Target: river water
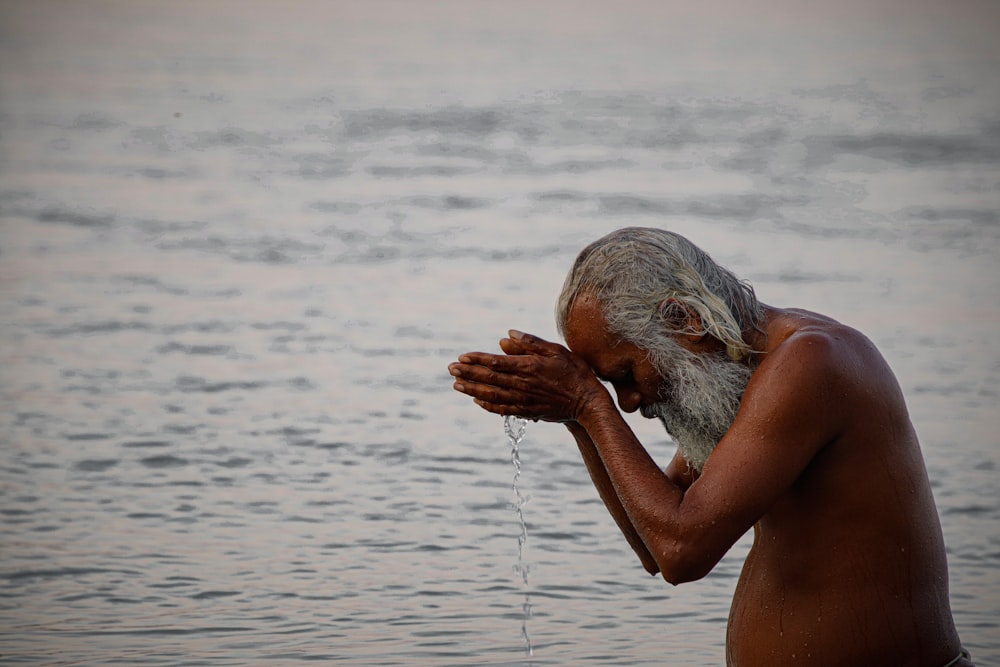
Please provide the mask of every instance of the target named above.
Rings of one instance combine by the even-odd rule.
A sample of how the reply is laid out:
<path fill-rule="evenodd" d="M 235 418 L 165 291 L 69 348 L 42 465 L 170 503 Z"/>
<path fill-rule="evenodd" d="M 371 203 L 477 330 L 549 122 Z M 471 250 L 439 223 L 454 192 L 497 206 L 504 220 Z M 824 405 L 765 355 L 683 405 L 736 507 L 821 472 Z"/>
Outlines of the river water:
<path fill-rule="evenodd" d="M 0 2 L 0 662 L 36 665 L 276 665 L 312 661 L 349 665 L 722 665 L 729 600 L 749 541 L 745 536 L 707 579 L 675 588 L 644 574 L 597 498 L 569 435 L 556 425 L 529 424 L 520 448 L 531 614 L 524 618 L 509 447 L 501 422 L 453 392 L 445 366 L 463 350 L 491 349 L 511 326 L 555 339 L 552 307 L 565 272 L 583 244 L 620 226 L 663 225 L 683 233 L 756 285 L 763 302 L 816 309 L 863 330 L 878 344 L 898 374 L 922 442 L 948 544 L 954 612 L 962 637 L 980 664 L 1000 664 L 1000 421 L 998 417 L 1000 290 L 1000 58 L 993 39 L 999 13 L 991 3 L 849 2 L 807 12 L 790 3 L 767 2 L 751 12 L 738 3 L 302 2 Z M 669 461 L 673 446 L 655 423 L 629 417 L 657 460 Z"/>

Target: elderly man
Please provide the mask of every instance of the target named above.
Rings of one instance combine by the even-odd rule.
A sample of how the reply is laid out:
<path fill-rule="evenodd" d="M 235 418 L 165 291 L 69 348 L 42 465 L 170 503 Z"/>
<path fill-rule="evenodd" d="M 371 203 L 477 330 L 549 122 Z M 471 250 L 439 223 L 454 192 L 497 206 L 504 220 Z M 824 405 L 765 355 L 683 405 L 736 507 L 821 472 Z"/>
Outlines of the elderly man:
<path fill-rule="evenodd" d="M 491 413 L 564 423 L 574 437 L 597 490 L 644 567 L 675 585 L 704 577 L 751 525 L 756 535 L 733 598 L 728 627 L 727 663 L 738 667 L 773 667 L 785 665 L 953 667 L 973 664 L 960 644 L 950 609 L 945 548 L 927 475 L 899 385 L 875 346 L 859 332 L 815 312 L 762 305 L 750 287 L 680 235 L 657 229 L 627 228 L 596 241 L 579 254 L 559 298 L 556 319 L 569 348 L 514 330 L 499 343 L 505 354 L 467 353 L 449 367 L 456 388 Z M 660 419 L 679 449 L 665 471 L 659 469 L 619 413 L 602 381 L 612 385 L 621 409 Z"/>

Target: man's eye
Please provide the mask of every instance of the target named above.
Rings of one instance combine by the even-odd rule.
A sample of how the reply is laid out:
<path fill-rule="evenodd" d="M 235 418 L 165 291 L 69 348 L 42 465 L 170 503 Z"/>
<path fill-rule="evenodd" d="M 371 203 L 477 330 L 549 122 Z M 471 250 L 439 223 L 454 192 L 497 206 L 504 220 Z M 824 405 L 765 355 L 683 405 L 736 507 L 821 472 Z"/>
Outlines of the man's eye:
<path fill-rule="evenodd" d="M 626 370 L 627 371 L 621 371 L 612 375 L 609 379 L 609 382 L 616 384 L 629 384 L 632 380 L 632 376 L 631 372 Z"/>

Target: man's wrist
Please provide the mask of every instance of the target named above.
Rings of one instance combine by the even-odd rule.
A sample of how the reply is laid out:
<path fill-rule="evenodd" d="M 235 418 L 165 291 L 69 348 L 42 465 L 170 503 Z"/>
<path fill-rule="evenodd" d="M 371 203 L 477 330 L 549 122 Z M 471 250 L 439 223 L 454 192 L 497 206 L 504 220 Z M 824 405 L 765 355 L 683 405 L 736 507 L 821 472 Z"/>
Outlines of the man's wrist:
<path fill-rule="evenodd" d="M 585 428 L 590 424 L 607 415 L 608 411 L 617 412 L 612 397 L 606 388 L 595 378 L 594 383 L 583 392 L 579 403 L 575 421 Z"/>

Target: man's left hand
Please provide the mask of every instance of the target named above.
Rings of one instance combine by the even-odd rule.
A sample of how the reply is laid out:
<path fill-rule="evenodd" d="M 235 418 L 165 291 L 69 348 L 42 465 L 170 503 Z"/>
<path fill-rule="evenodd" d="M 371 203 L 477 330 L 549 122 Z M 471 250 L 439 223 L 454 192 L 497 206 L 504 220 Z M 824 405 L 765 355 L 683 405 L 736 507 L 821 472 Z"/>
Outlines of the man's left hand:
<path fill-rule="evenodd" d="M 502 415 L 512 415 L 534 420 L 561 422 L 575 421 L 589 402 L 607 392 L 588 365 L 564 346 L 511 329 L 508 338 L 501 339 L 500 346 L 506 355 L 472 352 L 461 355 L 458 361 L 449 365 L 449 371 L 456 379 L 454 385 L 456 390 L 472 397 L 478 405 L 487 411 Z"/>

